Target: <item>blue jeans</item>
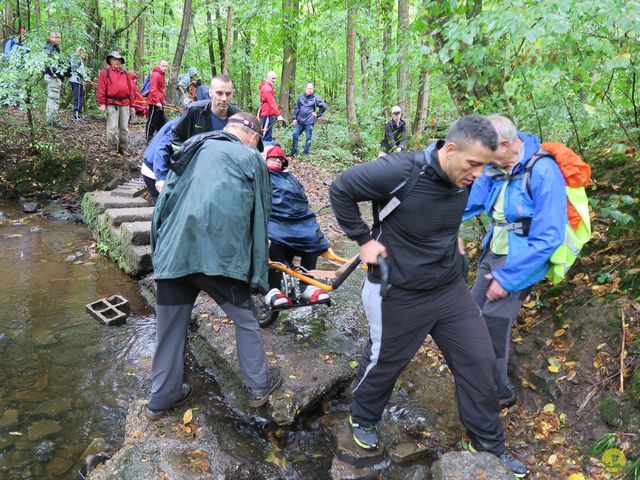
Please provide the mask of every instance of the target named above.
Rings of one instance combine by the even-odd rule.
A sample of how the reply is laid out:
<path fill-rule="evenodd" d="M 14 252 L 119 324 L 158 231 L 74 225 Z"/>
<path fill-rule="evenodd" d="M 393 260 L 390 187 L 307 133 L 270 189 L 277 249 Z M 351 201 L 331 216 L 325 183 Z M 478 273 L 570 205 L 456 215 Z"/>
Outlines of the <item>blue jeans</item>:
<path fill-rule="evenodd" d="M 74 112 L 78 112 L 78 114 L 83 111 L 84 103 L 84 85 L 74 82 L 70 82 L 70 84 L 72 89 L 73 99 L 72 103 Z"/>
<path fill-rule="evenodd" d="M 261 116 L 260 118 L 263 131 L 263 141 L 272 142 L 272 134 L 273 126 L 275 125 L 277 117 L 275 116 L 264 116 L 266 117 Z"/>
<path fill-rule="evenodd" d="M 291 155 L 293 156 L 297 153 L 298 141 L 300 135 L 304 128 L 306 137 L 305 141 L 305 145 L 303 150 L 303 154 L 305 155 L 309 154 L 312 138 L 313 124 L 304 125 L 297 123 L 294 128 L 293 135 L 293 139 Z"/>

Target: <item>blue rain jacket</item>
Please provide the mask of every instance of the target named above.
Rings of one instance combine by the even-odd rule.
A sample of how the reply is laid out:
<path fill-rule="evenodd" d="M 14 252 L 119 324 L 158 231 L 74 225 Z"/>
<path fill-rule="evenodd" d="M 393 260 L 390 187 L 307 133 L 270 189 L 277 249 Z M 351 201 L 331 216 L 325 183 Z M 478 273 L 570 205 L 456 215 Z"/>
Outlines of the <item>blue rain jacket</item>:
<path fill-rule="evenodd" d="M 268 226 L 268 235 L 270 240 L 305 253 L 320 252 L 324 251 L 329 247 L 329 243 L 324 236 L 316 219 L 315 213 L 311 210 L 303 187 L 293 175 L 286 171 L 279 172 L 270 170 L 272 189 L 272 208 Z"/>
<path fill-rule="evenodd" d="M 169 159 L 173 153 L 172 142 L 173 138 L 172 133 L 172 129 L 179 119 L 175 118 L 166 123 L 157 133 L 147 147 L 143 156 L 143 161 L 154 173 L 156 181 L 165 180 L 169 169 Z"/>
<path fill-rule="evenodd" d="M 527 236 L 508 231 L 508 255 L 504 266 L 492 272 L 494 278 L 508 292 L 519 292 L 544 278 L 550 266 L 549 257 L 564 240 L 567 221 L 567 203 L 564 178 L 555 160 L 548 157 L 541 157 L 534 165 L 529 182 L 529 187 L 523 184 L 523 174 L 527 161 L 540 150 L 540 141 L 537 137 L 518 132 L 519 138 L 523 141 L 525 150 L 523 159 L 514 166 L 510 174 L 504 197 L 504 211 L 507 223 L 517 222 L 523 219 L 532 219 Z M 489 164 L 478 180 L 474 182 L 463 218 L 466 220 L 485 211 L 489 216 L 507 176 Z M 489 230 L 483 242 L 482 249 L 488 249 L 493 231 L 493 225 Z"/>

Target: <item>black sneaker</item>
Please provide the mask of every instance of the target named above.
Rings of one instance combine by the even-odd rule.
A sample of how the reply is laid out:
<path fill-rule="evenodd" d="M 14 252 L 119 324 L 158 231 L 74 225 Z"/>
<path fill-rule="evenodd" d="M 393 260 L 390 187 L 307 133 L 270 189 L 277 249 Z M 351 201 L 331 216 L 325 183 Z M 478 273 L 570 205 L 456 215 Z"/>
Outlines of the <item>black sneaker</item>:
<path fill-rule="evenodd" d="M 517 402 L 517 398 L 515 393 L 513 393 L 511 397 L 505 398 L 499 398 L 500 409 L 507 409 L 516 404 Z"/>
<path fill-rule="evenodd" d="M 249 406 L 253 408 L 258 408 L 266 404 L 269 396 L 278 388 L 282 385 L 282 375 L 280 369 L 276 366 L 272 366 L 268 368 L 268 382 L 266 388 L 258 390 L 249 390 Z"/>
<path fill-rule="evenodd" d="M 180 407 L 186 404 L 190 397 L 192 392 L 192 387 L 188 384 L 184 383 L 182 386 L 182 397 L 172 405 L 164 409 L 152 409 L 147 406 L 145 413 L 146 418 L 150 420 L 155 421 L 159 419 L 166 414 L 167 411 L 171 409 Z"/>
<path fill-rule="evenodd" d="M 354 421 L 350 414 L 349 419 L 349 423 L 351 427 L 353 440 L 358 446 L 366 450 L 376 450 L 379 444 L 377 427 L 375 425 L 366 427 Z"/>
<path fill-rule="evenodd" d="M 529 471 L 527 467 L 519 460 L 510 454 L 512 453 L 506 450 L 500 455 L 497 457 L 504 462 L 504 463 L 512 472 L 517 478 L 524 478 L 528 475 Z"/>

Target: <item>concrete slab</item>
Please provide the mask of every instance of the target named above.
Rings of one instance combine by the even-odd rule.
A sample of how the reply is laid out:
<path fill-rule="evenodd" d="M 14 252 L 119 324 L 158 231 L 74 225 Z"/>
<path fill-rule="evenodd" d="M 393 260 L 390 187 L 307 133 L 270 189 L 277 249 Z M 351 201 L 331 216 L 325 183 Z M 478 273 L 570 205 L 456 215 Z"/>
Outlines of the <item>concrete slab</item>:
<path fill-rule="evenodd" d="M 109 326 L 120 325 L 126 323 L 126 319 L 128 314 L 118 308 L 118 306 L 128 311 L 128 301 L 123 297 L 119 295 L 114 295 L 110 297 L 101 299 L 86 305 L 87 312 L 100 322 Z"/>
<path fill-rule="evenodd" d="M 154 209 L 154 207 L 148 206 L 150 207 L 130 208 L 117 208 L 107 209 L 105 213 L 110 223 L 114 226 L 119 226 L 125 222 L 132 222 L 151 221 Z"/>
<path fill-rule="evenodd" d="M 120 231 L 123 243 L 126 243 L 134 245 L 150 245 L 151 222 L 125 222 L 120 225 Z"/>
<path fill-rule="evenodd" d="M 112 196 L 110 191 L 97 191 L 95 192 L 90 192 L 85 194 L 85 200 L 91 203 L 97 214 L 103 213 L 105 210 L 113 208 L 126 208 L 145 207 L 150 205 L 144 198 L 128 198 Z"/>

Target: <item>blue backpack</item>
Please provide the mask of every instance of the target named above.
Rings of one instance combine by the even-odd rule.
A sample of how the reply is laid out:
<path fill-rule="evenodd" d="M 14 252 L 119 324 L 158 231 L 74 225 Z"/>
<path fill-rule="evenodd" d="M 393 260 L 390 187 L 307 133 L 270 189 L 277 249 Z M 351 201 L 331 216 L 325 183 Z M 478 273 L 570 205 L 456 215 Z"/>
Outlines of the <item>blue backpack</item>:
<path fill-rule="evenodd" d="M 147 97 L 149 93 L 150 87 L 150 80 L 151 74 L 149 74 L 145 79 L 141 89 L 140 93 L 143 97 Z"/>

